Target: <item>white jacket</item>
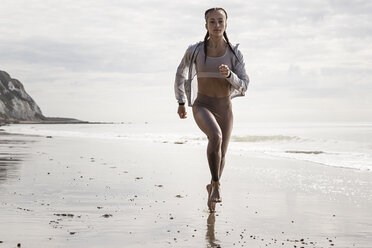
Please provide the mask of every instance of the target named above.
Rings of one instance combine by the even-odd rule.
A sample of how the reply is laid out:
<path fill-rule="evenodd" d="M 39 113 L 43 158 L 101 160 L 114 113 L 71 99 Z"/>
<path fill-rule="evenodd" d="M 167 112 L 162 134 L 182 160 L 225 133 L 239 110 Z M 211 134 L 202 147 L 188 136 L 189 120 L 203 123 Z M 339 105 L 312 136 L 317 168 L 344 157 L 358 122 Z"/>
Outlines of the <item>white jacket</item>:
<path fill-rule="evenodd" d="M 197 82 L 194 78 L 196 74 L 195 63 L 196 58 L 198 53 L 203 47 L 204 42 L 202 41 L 197 43 L 189 46 L 186 51 L 177 69 L 174 86 L 175 90 L 175 95 L 178 103 L 185 103 L 187 98 L 189 107 L 190 105 L 191 107 L 197 95 Z M 236 55 L 232 56 L 232 61 L 231 76 L 225 79 L 230 83 L 230 98 L 233 98 L 237 96 L 244 96 L 248 86 L 249 82 L 249 78 L 246 72 L 245 67 L 243 56 L 238 47 L 238 43 L 233 49 L 238 58 L 237 60 Z"/>

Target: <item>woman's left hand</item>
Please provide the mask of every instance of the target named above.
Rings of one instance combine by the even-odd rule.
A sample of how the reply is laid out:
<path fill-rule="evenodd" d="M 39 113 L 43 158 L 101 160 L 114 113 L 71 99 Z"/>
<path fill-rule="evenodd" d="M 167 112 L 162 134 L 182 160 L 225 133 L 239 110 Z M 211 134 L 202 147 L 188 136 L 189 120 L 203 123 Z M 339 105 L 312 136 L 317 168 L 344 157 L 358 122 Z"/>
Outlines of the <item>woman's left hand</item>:
<path fill-rule="evenodd" d="M 221 64 L 218 69 L 219 69 L 220 73 L 223 77 L 228 77 L 230 74 L 230 70 L 228 66 L 224 64 Z"/>

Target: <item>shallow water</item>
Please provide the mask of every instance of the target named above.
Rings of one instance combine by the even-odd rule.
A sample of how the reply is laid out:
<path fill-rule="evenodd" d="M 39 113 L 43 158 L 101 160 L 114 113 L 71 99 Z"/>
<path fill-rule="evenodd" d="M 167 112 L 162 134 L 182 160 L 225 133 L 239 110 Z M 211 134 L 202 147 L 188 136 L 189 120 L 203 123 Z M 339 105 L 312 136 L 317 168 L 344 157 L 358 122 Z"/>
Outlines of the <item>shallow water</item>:
<path fill-rule="evenodd" d="M 231 155 L 222 180 L 223 203 L 217 206 L 217 214 L 210 215 L 207 210 L 205 185 L 208 181 L 209 175 L 203 144 L 197 145 L 166 143 L 162 140 L 137 140 L 56 136 L 51 138 L 45 136 L 1 135 L 1 151 L 4 156 L 19 158 L 16 164 L 8 164 L 7 172 L 0 181 L 0 235 L 1 247 L 15 247 L 19 242 L 24 247 L 110 247 L 114 246 L 137 247 L 227 247 L 284 247 L 302 246 L 307 247 L 327 247 L 331 243 L 338 247 L 368 247 L 372 240 L 372 219 L 370 213 L 372 205 L 372 173 L 359 170 L 337 168 L 293 160 Z"/>
<path fill-rule="evenodd" d="M 372 171 L 372 123 L 246 123 L 236 122 L 229 147 L 229 152 L 236 154 L 249 155 L 258 155 L 289 158 L 297 160 L 308 161 L 336 167 L 341 167 L 367 171 Z M 95 124 L 49 125 L 15 125 L 3 127 L 7 132 L 47 136 L 85 138 L 95 138 L 111 140 L 139 140 L 155 142 L 183 143 L 195 146 L 205 146 L 207 141 L 205 135 L 198 129 L 194 123 L 189 120 L 185 122 L 165 123 L 128 123 L 99 125 Z"/>

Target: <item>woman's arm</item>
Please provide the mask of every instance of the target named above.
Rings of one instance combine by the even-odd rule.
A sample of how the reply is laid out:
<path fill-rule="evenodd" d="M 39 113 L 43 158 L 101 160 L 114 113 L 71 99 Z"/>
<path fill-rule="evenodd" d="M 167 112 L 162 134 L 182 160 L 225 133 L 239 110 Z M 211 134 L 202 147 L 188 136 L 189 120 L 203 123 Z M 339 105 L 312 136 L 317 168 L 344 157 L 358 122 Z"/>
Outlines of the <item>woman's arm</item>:
<path fill-rule="evenodd" d="M 175 96 L 179 104 L 184 104 L 186 101 L 185 90 L 184 86 L 185 82 L 187 79 L 187 73 L 189 69 L 191 57 L 192 55 L 192 50 L 191 52 L 192 45 L 190 45 L 187 49 L 177 69 L 176 73 L 174 86 L 175 92 Z"/>
<path fill-rule="evenodd" d="M 231 85 L 240 92 L 244 95 L 247 89 L 249 82 L 249 78 L 246 72 L 245 68 L 245 64 L 243 56 L 240 50 L 236 49 L 236 54 L 239 60 L 235 63 L 235 67 L 232 69 L 235 71 L 230 70 L 230 75 L 226 78 Z"/>

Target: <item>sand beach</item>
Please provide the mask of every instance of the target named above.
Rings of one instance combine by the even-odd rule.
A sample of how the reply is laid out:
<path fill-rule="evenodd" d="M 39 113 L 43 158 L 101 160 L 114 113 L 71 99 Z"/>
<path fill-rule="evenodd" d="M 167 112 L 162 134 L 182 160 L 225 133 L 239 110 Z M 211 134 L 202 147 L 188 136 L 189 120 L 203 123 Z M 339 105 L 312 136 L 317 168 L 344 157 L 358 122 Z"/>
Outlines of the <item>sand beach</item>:
<path fill-rule="evenodd" d="M 332 167 L 310 162 L 266 156 L 248 156 L 243 152 L 228 153 L 226 168 L 221 181 L 223 203 L 216 205 L 217 211 L 211 215 L 208 211 L 206 185 L 209 179 L 204 146 L 192 146 L 163 139 L 147 142 L 133 140 L 65 137 L 11 134 L 0 131 L 0 247 L 123 247 L 345 247 L 372 247 L 372 173 L 368 171 Z"/>

